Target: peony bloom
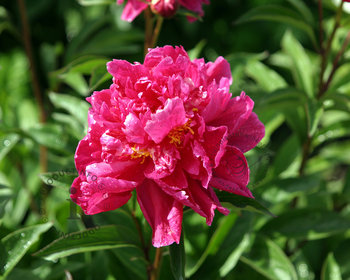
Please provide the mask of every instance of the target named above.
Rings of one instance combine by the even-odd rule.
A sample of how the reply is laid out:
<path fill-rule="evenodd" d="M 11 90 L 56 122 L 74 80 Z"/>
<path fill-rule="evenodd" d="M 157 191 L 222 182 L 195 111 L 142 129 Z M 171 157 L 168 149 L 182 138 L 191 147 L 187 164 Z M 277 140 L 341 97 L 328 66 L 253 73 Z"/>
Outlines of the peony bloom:
<path fill-rule="evenodd" d="M 164 17 L 169 17 L 173 16 L 176 12 L 179 5 L 192 12 L 196 14 L 201 18 L 204 14 L 202 7 L 202 4 L 209 4 L 209 0 L 128 0 L 122 14 L 122 19 L 126 21 L 131 22 L 144 10 L 150 5 L 152 9 L 152 11 L 161 15 Z M 117 4 L 123 4 L 124 0 L 117 0 Z M 197 18 L 192 17 L 188 17 L 189 21 L 193 21 Z"/>
<path fill-rule="evenodd" d="M 166 46 L 159 48 L 151 49 L 145 58 L 144 64 L 136 63 L 132 64 L 123 60 L 113 60 L 107 64 L 107 69 L 113 76 L 113 82 L 109 89 L 96 92 L 87 99 L 92 105 L 88 114 L 88 133 L 79 143 L 75 156 L 75 163 L 80 175 L 74 180 L 71 190 L 71 198 L 89 215 L 116 209 L 126 203 L 136 188 L 137 200 L 145 217 L 153 230 L 153 243 L 155 247 L 166 246 L 179 241 L 181 233 L 181 228 L 184 205 L 189 207 L 205 218 L 208 225 L 212 223 L 215 209 L 226 215 L 230 211 L 222 207 L 213 188 L 248 197 L 253 197 L 247 186 L 249 179 L 249 170 L 246 159 L 243 153 L 253 148 L 264 136 L 264 126 L 252 111 L 254 103 L 245 93 L 233 98 L 229 90 L 232 81 L 229 63 L 221 56 L 214 62 L 205 63 L 204 59 L 190 60 L 185 50 L 181 47 Z"/>
<path fill-rule="evenodd" d="M 150 6 L 152 11 L 156 14 L 160 14 L 161 16 L 166 18 L 174 16 L 177 10 L 178 6 L 178 1 L 176 0 L 151 0 Z"/>

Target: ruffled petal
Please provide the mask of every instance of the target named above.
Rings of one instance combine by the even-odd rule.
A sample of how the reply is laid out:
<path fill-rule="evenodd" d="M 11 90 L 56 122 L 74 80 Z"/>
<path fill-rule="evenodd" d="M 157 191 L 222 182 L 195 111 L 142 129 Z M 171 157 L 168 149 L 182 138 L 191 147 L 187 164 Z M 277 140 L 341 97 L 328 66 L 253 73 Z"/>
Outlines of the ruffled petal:
<path fill-rule="evenodd" d="M 255 113 L 252 113 L 246 122 L 245 122 L 228 137 L 228 144 L 236 147 L 240 149 L 243 153 L 248 151 L 255 147 L 261 140 L 265 135 L 265 128 Z"/>
<path fill-rule="evenodd" d="M 213 187 L 229 192 L 249 197 L 253 197 L 250 191 L 247 187 L 249 180 L 249 170 L 248 165 L 246 159 L 243 154 L 237 147 L 227 146 L 225 155 L 221 159 L 219 166 L 214 170 L 213 178 L 210 183 Z"/>
<path fill-rule="evenodd" d="M 158 144 L 164 139 L 173 128 L 184 125 L 187 121 L 186 115 L 182 100 L 179 98 L 172 99 L 168 99 L 165 104 L 164 109 L 159 110 L 154 114 L 152 114 L 151 119 L 146 123 L 145 130 L 154 142 Z"/>
<path fill-rule="evenodd" d="M 168 246 L 175 242 L 179 244 L 181 233 L 181 228 L 183 212 L 183 208 L 182 204 L 175 200 L 170 196 L 163 192 L 160 187 L 150 180 L 145 180 L 143 184 L 137 187 L 137 199 L 143 214 L 153 230 L 152 243 L 154 247 Z"/>
<path fill-rule="evenodd" d="M 188 180 L 189 186 L 181 190 L 177 190 L 170 187 L 164 188 L 163 187 L 164 191 L 170 195 L 183 204 L 191 208 L 196 212 L 202 216 L 206 218 L 206 223 L 211 226 L 215 213 L 215 208 L 225 215 L 229 214 L 229 210 L 221 206 L 221 205 L 215 193 L 211 187 L 205 189 L 198 180 L 194 180 L 189 178 Z"/>
<path fill-rule="evenodd" d="M 136 0 L 128 0 L 128 1 L 123 11 L 121 18 L 126 21 L 131 22 L 145 9 L 147 8 L 148 4 L 143 2 L 144 1 Z"/>
<path fill-rule="evenodd" d="M 216 168 L 219 164 L 221 158 L 224 154 L 227 141 L 227 128 L 223 126 L 221 127 L 215 127 L 207 126 L 206 131 L 204 134 L 204 140 L 203 147 L 205 148 L 207 156 L 209 157 L 211 165 L 211 167 Z"/>
<path fill-rule="evenodd" d="M 222 56 L 218 57 L 214 63 L 210 62 L 207 63 L 208 67 L 207 70 L 208 80 L 208 84 L 210 84 L 214 79 L 219 84 L 222 78 L 226 78 L 231 86 L 232 82 L 232 76 L 231 72 L 230 65 L 227 60 L 226 61 Z"/>
<path fill-rule="evenodd" d="M 214 126 L 227 126 L 229 135 L 234 131 L 236 131 L 241 125 L 247 121 L 252 112 L 253 106 L 254 108 L 254 103 L 250 97 L 246 95 L 242 91 L 241 95 L 234 98 L 229 101 L 225 110 L 218 116 L 213 120 L 208 123 L 209 125 Z"/>
<path fill-rule="evenodd" d="M 86 176 L 83 174 L 74 180 L 70 192 L 72 201 L 80 205 L 86 215 L 93 215 L 98 213 L 117 209 L 126 203 L 131 198 L 131 191 L 139 184 L 135 182 L 123 180 L 118 180 L 111 178 L 102 178 L 88 177 L 88 181 L 86 181 Z"/>

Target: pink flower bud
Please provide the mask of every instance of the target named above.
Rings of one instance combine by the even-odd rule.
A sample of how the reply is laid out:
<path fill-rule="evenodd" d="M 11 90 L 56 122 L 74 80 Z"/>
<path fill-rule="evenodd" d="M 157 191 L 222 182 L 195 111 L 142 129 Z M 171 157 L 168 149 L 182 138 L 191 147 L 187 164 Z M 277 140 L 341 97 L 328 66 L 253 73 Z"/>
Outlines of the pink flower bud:
<path fill-rule="evenodd" d="M 178 1 L 176 0 L 152 0 L 150 6 L 153 12 L 167 18 L 170 17 L 174 16 L 178 8 Z"/>

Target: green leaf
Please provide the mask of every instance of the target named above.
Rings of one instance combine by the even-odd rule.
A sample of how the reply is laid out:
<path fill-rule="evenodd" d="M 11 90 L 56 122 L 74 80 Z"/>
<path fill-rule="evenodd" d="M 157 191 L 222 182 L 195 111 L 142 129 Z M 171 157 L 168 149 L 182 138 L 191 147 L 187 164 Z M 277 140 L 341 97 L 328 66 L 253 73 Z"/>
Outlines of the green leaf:
<path fill-rule="evenodd" d="M 256 189 L 256 193 L 261 195 L 264 200 L 273 204 L 290 201 L 298 195 L 304 194 L 308 194 L 315 191 L 319 188 L 321 181 L 320 174 L 313 174 L 308 176 L 298 177 L 294 177 L 279 179 L 281 178 L 276 178 L 271 181 L 267 182 L 263 185 Z"/>
<path fill-rule="evenodd" d="M 52 225 L 50 222 L 45 224 L 37 225 L 28 227 L 15 231 L 1 239 L 1 247 L 3 252 L 1 252 L 0 265 L 0 276 L 6 276 L 15 266 L 26 253 L 34 243 L 38 241 L 41 234 L 47 231 Z"/>
<path fill-rule="evenodd" d="M 295 269 L 293 265 L 280 247 L 275 243 L 271 240 L 266 238 L 257 237 L 251 250 L 249 254 L 241 256 L 240 260 L 255 270 L 260 273 L 268 279 L 273 280 L 298 280 L 297 275 Z"/>
<path fill-rule="evenodd" d="M 225 277 L 229 272 L 233 270 L 239 260 L 241 256 L 248 247 L 249 247 L 250 243 L 250 238 L 248 233 L 243 236 L 243 238 L 228 257 L 224 263 L 221 267 L 219 271 L 221 277 Z"/>
<path fill-rule="evenodd" d="M 350 219 L 338 213 L 325 210 L 310 208 L 304 208 L 302 209 L 292 210 L 282 214 L 275 219 L 270 220 L 261 230 L 266 234 L 280 236 L 280 235 L 292 238 L 302 238 L 310 240 L 321 239 L 348 230 L 350 226 Z"/>
<path fill-rule="evenodd" d="M 291 57 L 293 64 L 292 72 L 296 82 L 299 87 L 304 90 L 309 97 L 314 96 L 313 77 L 313 72 L 312 65 L 310 59 L 306 53 L 305 50 L 298 40 L 293 36 L 291 32 L 287 31 L 282 40 L 282 47 L 286 54 L 287 54 Z"/>
<path fill-rule="evenodd" d="M 233 206 L 240 209 L 258 213 L 270 215 L 270 216 L 275 217 L 267 208 L 262 205 L 255 199 L 249 198 L 247 197 L 234 194 L 225 192 L 217 192 L 217 195 L 221 203 L 222 202 L 227 202 L 231 204 Z"/>
<path fill-rule="evenodd" d="M 0 219 L 4 216 L 5 212 L 5 207 L 7 203 L 13 196 L 12 190 L 6 186 L 0 184 Z"/>
<path fill-rule="evenodd" d="M 195 280 L 200 279 L 217 279 L 219 271 L 222 277 L 234 268 L 239 258 L 249 244 L 250 233 L 253 222 L 254 215 L 248 212 L 244 212 L 239 216 L 231 214 L 223 219 L 211 239 L 209 244 L 210 248 L 205 250 L 203 254 L 207 254 L 205 260 L 200 265 L 197 271 L 189 278 Z M 190 275 L 191 271 L 185 275 Z"/>
<path fill-rule="evenodd" d="M 115 1 L 113 0 L 78 0 L 79 4 L 80 4 L 84 6 L 97 5 L 102 5 L 115 4 Z"/>
<path fill-rule="evenodd" d="M 207 41 L 203 39 L 204 40 L 202 40 L 196 44 L 196 45 L 193 49 L 188 51 L 188 54 L 191 60 L 197 59 L 205 46 L 207 43 Z"/>
<path fill-rule="evenodd" d="M 337 92 L 338 90 L 342 90 L 340 88 L 349 84 L 350 84 L 350 63 L 347 63 L 340 66 L 339 67 L 335 73 L 333 78 L 328 89 L 325 94 L 327 96 L 332 95 L 330 94 Z"/>
<path fill-rule="evenodd" d="M 104 65 L 97 67 L 92 71 L 91 77 L 89 83 L 90 91 L 92 91 L 105 82 L 109 80 L 111 80 L 112 77 L 110 73 L 106 71 L 106 66 Z"/>
<path fill-rule="evenodd" d="M 261 62 L 257 61 L 251 61 L 247 64 L 246 69 L 246 71 L 248 76 L 255 80 L 260 87 L 268 92 L 270 92 L 278 89 L 281 88 L 287 87 L 287 84 L 283 78 L 276 72 Z"/>
<path fill-rule="evenodd" d="M 328 96 L 324 102 L 325 110 L 329 110 L 327 111 L 334 110 L 343 111 L 347 113 L 350 111 L 350 96 L 344 95 L 346 94 L 342 94 L 335 92 L 337 93 L 333 93 L 329 96 Z"/>
<path fill-rule="evenodd" d="M 64 148 L 66 144 L 67 139 L 67 135 L 62 134 L 62 127 L 56 124 L 38 124 L 36 126 L 26 130 L 25 133 L 26 134 L 32 139 L 39 144 L 50 148 L 62 151 Z"/>
<path fill-rule="evenodd" d="M 321 275 L 321 280 L 342 280 L 342 279 L 339 266 L 336 261 L 334 257 L 333 253 L 329 253 L 323 265 Z"/>
<path fill-rule="evenodd" d="M 50 185 L 56 187 L 62 188 L 66 190 L 69 190 L 72 183 L 74 179 L 78 176 L 78 172 L 76 172 L 75 168 L 71 168 L 70 170 L 62 170 L 60 171 L 43 173 L 39 174 L 40 178 L 46 185 Z"/>
<path fill-rule="evenodd" d="M 149 264 L 146 260 L 144 256 L 144 252 L 138 247 L 134 245 L 130 245 L 132 246 L 128 246 L 116 248 L 111 251 L 116 255 L 119 260 L 128 270 L 129 271 L 133 272 L 137 277 L 138 275 L 138 279 L 142 279 L 146 280 L 147 278 L 147 268 Z"/>
<path fill-rule="evenodd" d="M 100 250 L 111 249 L 121 247 L 135 247 L 134 240 L 129 237 L 133 235 L 128 228 L 121 226 L 104 226 L 95 228 L 88 229 L 78 232 L 71 233 L 54 241 L 39 251 L 35 253 L 35 256 L 42 257 L 47 260 L 52 261 L 75 254 Z"/>
<path fill-rule="evenodd" d="M 184 280 L 185 278 L 185 251 L 184 247 L 183 232 L 181 236 L 180 243 L 178 244 L 173 244 L 169 246 L 169 250 L 171 267 L 173 275 L 176 280 Z"/>
<path fill-rule="evenodd" d="M 288 138 L 281 144 L 279 149 L 277 152 L 273 162 L 273 167 L 274 175 L 276 176 L 288 169 L 297 158 L 300 153 L 300 146 L 299 141 L 296 135 L 292 135 Z"/>
<path fill-rule="evenodd" d="M 301 0 L 287 0 L 290 4 L 294 6 L 303 17 L 305 21 L 309 23 L 311 26 L 314 25 L 314 20 L 312 12 L 310 10 L 306 4 Z"/>
<path fill-rule="evenodd" d="M 312 136 L 316 133 L 321 117 L 323 113 L 323 108 L 322 103 L 315 100 L 308 100 L 307 106 L 307 110 L 308 130 L 309 135 Z"/>
<path fill-rule="evenodd" d="M 68 95 L 64 94 L 60 94 L 51 92 L 50 94 L 49 92 L 49 97 L 51 101 L 55 106 L 55 107 L 64 109 L 70 113 L 73 116 L 84 126 L 87 122 L 87 113 L 90 106 L 87 102 L 75 97 Z"/>
<path fill-rule="evenodd" d="M 299 13 L 291 9 L 276 5 L 263 5 L 249 11 L 245 14 L 240 17 L 239 19 L 235 21 L 236 24 L 240 24 L 253 21 L 257 21 L 262 20 L 279 22 L 287 24 L 297 28 L 305 32 L 309 37 L 312 43 L 317 47 L 317 41 L 313 30 L 311 26 L 303 20 Z"/>
<path fill-rule="evenodd" d="M 81 73 L 74 72 L 70 71 L 70 72 L 63 75 L 62 76 L 63 81 L 82 96 L 86 96 L 90 93 L 89 88 L 86 81 Z"/>
<path fill-rule="evenodd" d="M 268 95 L 264 96 L 260 104 L 258 109 L 261 110 L 267 110 L 265 111 L 275 110 L 283 112 L 285 112 L 285 109 L 292 107 L 298 107 L 304 105 L 307 100 L 303 92 L 295 88 L 289 87 L 291 88 L 280 89 L 275 91 Z"/>
<path fill-rule="evenodd" d="M 204 262 L 207 257 L 207 256 L 216 254 L 220 246 L 235 223 L 237 218 L 237 214 L 234 213 L 225 217 L 221 220 L 219 225 L 215 231 L 208 244 L 204 252 L 198 261 L 192 268 L 188 273 L 188 277 L 194 274 Z"/>
<path fill-rule="evenodd" d="M 14 147 L 19 140 L 21 138 L 16 134 L 8 134 L 10 135 L 1 136 L 0 139 L 0 161 L 4 158 L 9 151 Z"/>

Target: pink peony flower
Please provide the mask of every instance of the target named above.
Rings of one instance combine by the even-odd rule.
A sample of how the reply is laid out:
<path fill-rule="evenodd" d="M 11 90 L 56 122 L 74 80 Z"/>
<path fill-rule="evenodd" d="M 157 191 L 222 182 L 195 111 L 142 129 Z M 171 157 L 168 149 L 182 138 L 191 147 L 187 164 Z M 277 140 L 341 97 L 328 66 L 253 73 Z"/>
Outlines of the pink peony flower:
<path fill-rule="evenodd" d="M 215 209 L 226 215 L 230 212 L 221 205 L 213 188 L 248 197 L 254 198 L 247 186 L 249 179 L 249 170 L 246 159 L 243 153 L 253 148 L 264 137 L 264 126 L 252 111 L 254 103 L 245 93 L 233 98 L 229 90 L 232 81 L 229 63 L 221 56 L 214 62 L 205 63 L 204 59 L 190 60 L 185 50 L 181 47 L 166 46 L 159 48 L 151 49 L 145 58 L 144 64 L 136 63 L 132 64 L 123 60 L 113 60 L 107 64 L 107 69 L 113 76 L 113 83 L 110 88 L 97 92 L 87 99 L 92 105 L 88 114 L 88 133 L 79 143 L 75 156 L 75 163 L 80 175 L 74 180 L 71 190 L 71 198 L 89 215 L 116 209 L 127 202 L 136 188 L 138 202 L 145 217 L 153 230 L 153 243 L 155 247 L 166 246 L 180 241 L 183 207 L 188 206 L 205 218 L 208 225 L 212 223 Z"/>
<path fill-rule="evenodd" d="M 209 0 L 127 0 L 127 2 L 123 12 L 121 18 L 126 21 L 131 22 L 144 10 L 150 5 L 153 11 L 165 17 L 169 17 L 174 15 L 179 5 L 201 17 L 204 15 L 203 9 L 202 8 L 202 4 L 209 4 Z M 117 4 L 123 4 L 124 0 L 117 0 Z M 193 21 L 197 19 L 192 17 L 188 17 L 189 21 Z"/>
<path fill-rule="evenodd" d="M 160 14 L 161 16 L 166 18 L 174 16 L 177 10 L 178 6 L 178 1 L 176 0 L 151 0 L 151 2 L 150 6 L 152 11 L 156 14 Z"/>

